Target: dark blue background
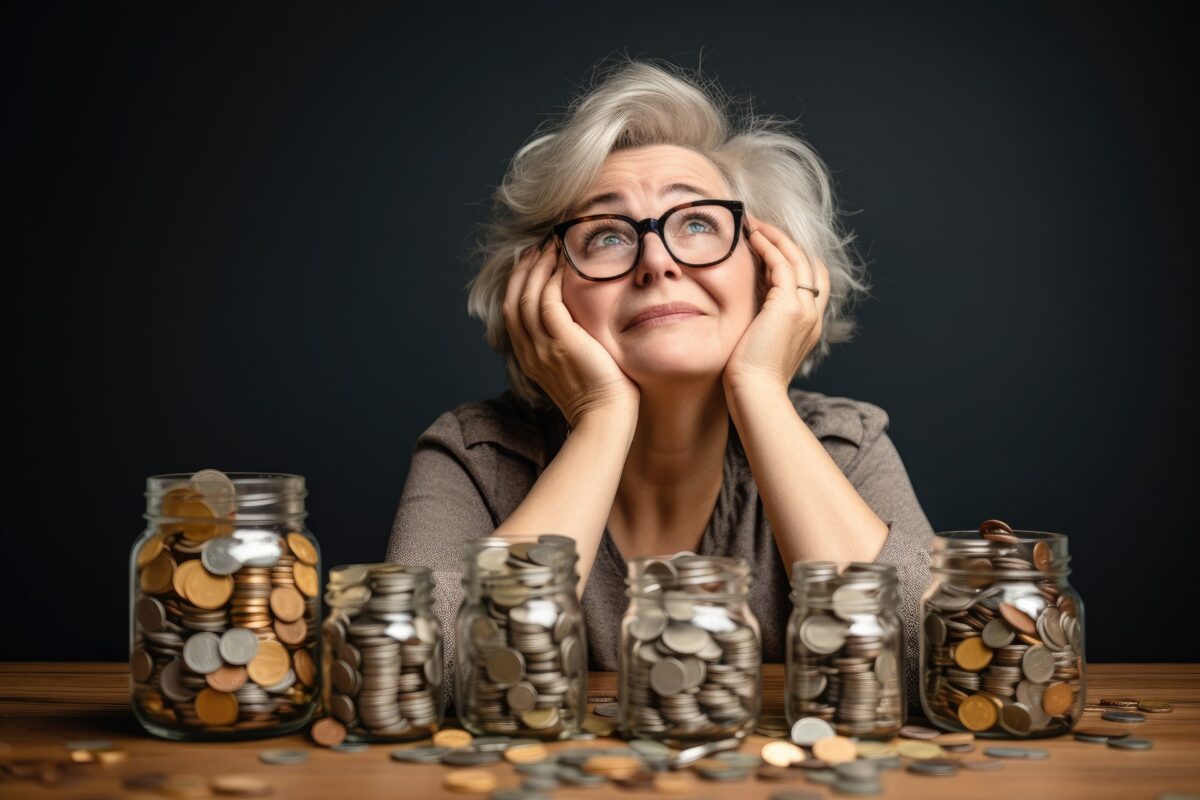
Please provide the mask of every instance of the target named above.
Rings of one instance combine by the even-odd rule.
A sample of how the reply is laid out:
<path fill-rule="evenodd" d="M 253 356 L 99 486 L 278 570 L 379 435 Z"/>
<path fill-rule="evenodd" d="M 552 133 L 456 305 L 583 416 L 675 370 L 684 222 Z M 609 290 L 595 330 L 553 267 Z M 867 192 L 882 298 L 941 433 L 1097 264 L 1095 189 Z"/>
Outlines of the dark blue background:
<path fill-rule="evenodd" d="M 544 117 L 561 109 L 601 57 L 619 52 L 701 67 L 761 111 L 793 118 L 831 167 L 875 286 L 857 342 L 840 347 L 804 387 L 874 402 L 890 412 L 892 434 L 934 529 L 973 527 L 987 517 L 1070 535 L 1077 586 L 1088 605 L 1092 660 L 1200 660 L 1197 639 L 1183 635 L 1197 570 L 1190 458 L 1198 442 L 1184 384 L 1197 355 L 1190 335 L 1196 127 L 1194 41 L 1183 21 L 1149 4 L 1117 13 L 1086 4 L 868 6 L 819 3 L 555 4 L 488 7 L 259 3 L 10 5 L 3 18 L 5 329 L 9 363 L 4 534 L 5 659 L 124 659 L 127 648 L 127 549 L 140 530 L 145 475 L 210 468 L 299 472 L 309 479 L 311 520 L 328 564 L 380 560 L 416 437 L 444 410 L 503 391 L 504 368 L 465 309 L 469 245 L 507 161 Z"/>

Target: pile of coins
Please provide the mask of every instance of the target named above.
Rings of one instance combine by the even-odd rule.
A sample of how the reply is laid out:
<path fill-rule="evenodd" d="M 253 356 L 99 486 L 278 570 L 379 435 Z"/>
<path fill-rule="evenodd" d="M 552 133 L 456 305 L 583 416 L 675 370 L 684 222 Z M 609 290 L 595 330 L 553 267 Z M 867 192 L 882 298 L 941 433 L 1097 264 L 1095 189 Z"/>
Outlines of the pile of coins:
<path fill-rule="evenodd" d="M 442 720 L 442 633 L 432 609 L 433 574 L 426 568 L 387 564 L 341 566 L 331 570 L 325 598 L 330 613 L 322 626 L 328 669 L 327 709 L 345 726 L 351 741 L 425 737 L 438 728 Z"/>
<path fill-rule="evenodd" d="M 867 563 L 851 563 L 841 575 L 833 562 L 798 562 L 794 568 L 792 597 L 795 609 L 789 621 L 785 705 L 789 722 L 808 716 L 833 723 L 837 733 L 846 736 L 878 736 L 894 734 L 904 723 L 905 705 L 903 687 L 901 622 L 896 614 L 896 573 L 894 567 Z"/>
<path fill-rule="evenodd" d="M 636 560 L 631 565 L 630 590 L 631 602 L 623 622 L 620 673 L 621 726 L 628 736 L 676 740 L 702 740 L 744 736 L 755 726 L 761 703 L 761 649 L 758 625 L 745 599 L 749 584 L 749 568 L 743 559 L 704 557 L 683 553 L 669 558 Z"/>
<path fill-rule="evenodd" d="M 309 537 L 297 530 L 241 529 L 236 524 L 237 496 L 232 482 L 221 472 L 206 470 L 164 492 L 158 517 L 182 520 L 162 522 L 135 545 L 131 665 L 133 707 L 148 730 L 163 736 L 217 734 L 255 731 L 270 734 L 301 726 L 315 708 L 318 574 L 318 551 Z"/>
<path fill-rule="evenodd" d="M 586 700 L 587 655 L 582 613 L 577 602 L 574 539 L 546 533 L 532 541 L 481 540 L 468 545 L 464 584 L 467 590 L 457 618 L 456 649 L 456 704 L 461 724 L 476 733 L 519 734 L 541 738 L 562 738 L 578 732 Z"/>
<path fill-rule="evenodd" d="M 1083 710 L 1084 690 L 1083 634 L 1078 597 L 1065 582 L 1061 556 L 1051 548 L 1059 543 L 1045 534 L 1018 535 L 1004 522 L 989 519 L 980 528 L 979 536 L 940 537 L 934 570 L 946 576 L 925 599 L 922 638 L 922 701 L 931 720 L 943 727 L 999 737 L 1025 737 L 1058 734 L 1070 729 Z"/>

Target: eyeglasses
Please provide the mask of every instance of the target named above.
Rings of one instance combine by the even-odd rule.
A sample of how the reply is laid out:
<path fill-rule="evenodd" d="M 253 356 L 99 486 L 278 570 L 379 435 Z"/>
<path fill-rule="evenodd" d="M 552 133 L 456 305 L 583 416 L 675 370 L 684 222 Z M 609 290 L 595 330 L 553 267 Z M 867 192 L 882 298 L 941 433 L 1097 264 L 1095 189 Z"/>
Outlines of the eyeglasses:
<path fill-rule="evenodd" d="M 571 267 L 584 279 L 597 282 L 618 280 L 636 268 L 642 252 L 644 235 L 651 231 L 658 234 L 671 257 L 681 265 L 698 268 L 709 267 L 722 263 L 732 254 L 738 243 L 744 209 L 742 201 L 705 199 L 674 206 L 657 219 L 647 218 L 640 221 L 620 214 L 602 214 L 586 216 L 556 224 L 542 242 L 543 246 L 556 236 Z"/>

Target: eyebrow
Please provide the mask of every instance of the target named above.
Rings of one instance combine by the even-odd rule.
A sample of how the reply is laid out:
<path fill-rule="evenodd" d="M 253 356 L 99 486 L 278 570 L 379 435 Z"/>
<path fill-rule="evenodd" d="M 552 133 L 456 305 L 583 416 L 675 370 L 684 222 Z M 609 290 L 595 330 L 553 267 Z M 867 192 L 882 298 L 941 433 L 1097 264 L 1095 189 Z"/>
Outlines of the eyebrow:
<path fill-rule="evenodd" d="M 568 213 L 568 218 L 585 215 L 593 206 L 608 204 L 625 200 L 624 196 L 617 192 L 608 192 L 593 196 Z M 709 192 L 686 182 L 674 182 L 662 188 L 659 194 L 660 199 L 670 195 L 687 194 L 693 194 L 703 197 L 709 196 Z"/>

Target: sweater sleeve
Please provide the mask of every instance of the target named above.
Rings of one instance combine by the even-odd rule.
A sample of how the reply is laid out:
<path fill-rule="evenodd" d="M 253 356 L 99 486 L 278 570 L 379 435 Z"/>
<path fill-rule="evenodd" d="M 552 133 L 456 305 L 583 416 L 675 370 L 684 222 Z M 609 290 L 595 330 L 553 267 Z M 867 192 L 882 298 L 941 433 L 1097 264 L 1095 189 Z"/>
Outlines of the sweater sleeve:
<path fill-rule="evenodd" d="M 928 548 L 933 533 L 931 525 L 921 507 L 899 453 L 885 430 L 887 423 L 885 414 L 883 422 L 872 430 L 871 426 L 846 474 L 863 499 L 888 527 L 888 534 L 875 562 L 894 565 L 898 574 L 899 614 L 902 620 L 907 703 L 911 707 L 918 707 L 918 637 L 920 621 L 920 600 L 929 583 Z"/>
<path fill-rule="evenodd" d="M 490 535 L 496 526 L 481 492 L 459 454 L 465 452 L 461 423 L 452 412 L 445 412 L 416 440 L 408 474 L 395 517 L 385 558 L 388 562 L 425 566 L 432 570 L 434 582 L 433 608 L 442 628 L 444 665 L 443 680 L 445 704 L 452 706 L 454 691 L 454 620 L 463 596 L 461 583 L 464 547 L 467 542 Z"/>

